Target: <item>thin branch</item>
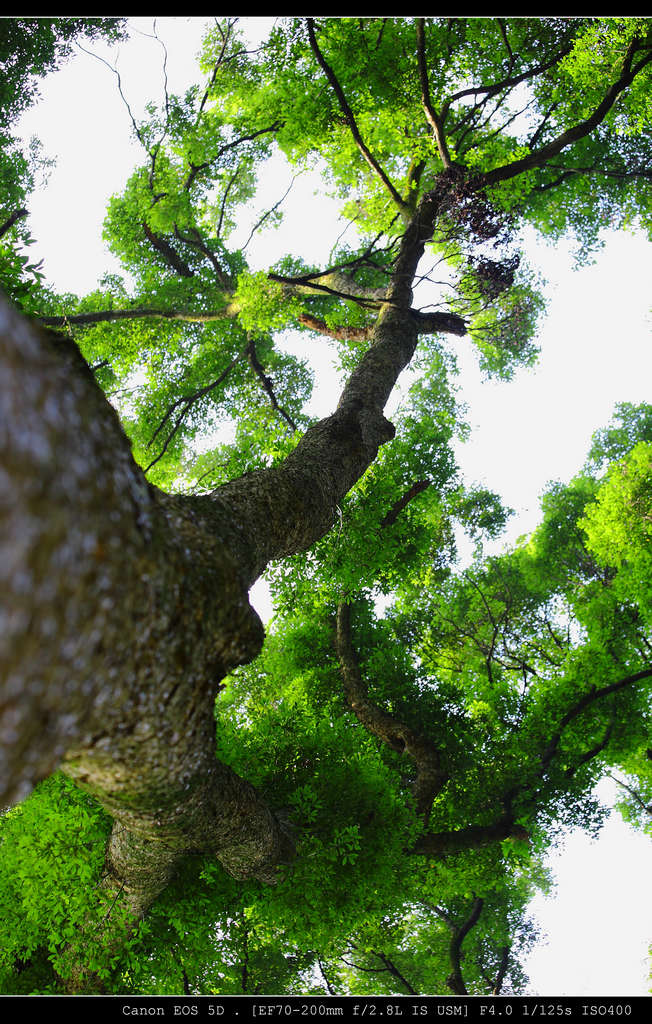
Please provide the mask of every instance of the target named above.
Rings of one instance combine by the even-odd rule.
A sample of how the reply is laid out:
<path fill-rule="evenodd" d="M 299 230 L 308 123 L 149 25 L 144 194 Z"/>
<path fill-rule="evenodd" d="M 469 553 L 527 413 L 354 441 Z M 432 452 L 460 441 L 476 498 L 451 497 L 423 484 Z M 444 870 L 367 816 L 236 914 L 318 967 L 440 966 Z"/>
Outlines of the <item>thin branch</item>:
<path fill-rule="evenodd" d="M 380 523 L 381 527 L 386 528 L 394 523 L 404 508 L 417 496 L 431 486 L 431 480 L 422 480 L 414 483 L 392 506 L 389 511 L 383 518 Z"/>
<path fill-rule="evenodd" d="M 359 150 L 365 160 L 382 182 L 400 211 L 409 214 L 410 210 L 382 168 L 366 146 L 358 128 L 355 118 L 337 78 L 332 69 L 323 56 L 316 39 L 313 18 L 307 18 L 306 22 L 310 44 L 317 61 L 322 69 L 336 95 L 340 107 Z"/>
<path fill-rule="evenodd" d="M 152 33 L 147 33 L 137 29 L 135 30 L 142 36 L 156 40 L 163 50 L 163 74 L 166 117 L 166 125 L 169 118 L 169 100 L 168 81 L 167 68 L 168 52 L 165 45 L 158 35 L 156 29 L 156 17 L 153 21 Z"/>
<path fill-rule="evenodd" d="M 571 52 L 572 47 L 568 45 L 560 50 L 551 58 L 514 76 L 510 76 L 496 83 L 466 88 L 457 92 L 445 100 L 442 106 L 441 116 L 442 122 L 446 117 L 453 103 L 467 96 L 484 94 L 486 99 L 490 98 L 505 90 L 510 89 L 521 83 L 539 75 L 552 67 Z"/>
<path fill-rule="evenodd" d="M 558 164 L 549 163 L 549 167 L 562 170 L 565 176 L 569 176 L 575 174 L 599 174 L 606 177 L 611 177 L 620 180 L 629 180 L 639 178 L 645 180 L 652 180 L 652 170 L 648 167 L 634 167 L 628 170 L 609 168 L 601 168 L 595 165 L 587 167 L 564 167 Z"/>
<path fill-rule="evenodd" d="M 338 275 L 335 267 L 325 271 L 292 277 L 271 272 L 267 274 L 268 279 L 297 289 L 308 294 L 312 292 L 322 292 L 335 297 L 355 302 L 363 308 L 373 310 L 379 309 L 381 305 L 395 305 L 399 308 L 403 308 L 400 304 L 388 299 L 383 289 L 363 289 L 351 278 L 343 274 Z M 411 313 L 418 334 L 450 333 L 463 337 L 466 333 L 466 322 L 459 314 L 437 312 L 426 312 L 422 310 L 412 309 Z M 348 287 L 358 289 L 346 291 L 329 285 L 318 284 L 317 277 L 331 277 L 334 283 L 342 283 L 344 287 Z"/>
<path fill-rule="evenodd" d="M 270 209 L 265 212 L 253 227 L 247 240 L 241 250 L 243 252 L 245 251 L 255 234 L 265 221 L 276 211 L 286 198 L 292 188 L 298 175 L 294 175 L 286 191 L 281 197 Z"/>
<path fill-rule="evenodd" d="M 551 142 L 532 152 L 527 156 L 496 168 L 479 176 L 477 188 L 489 187 L 514 177 L 528 170 L 545 164 L 564 149 L 590 134 L 604 119 L 611 109 L 620 95 L 631 85 L 635 78 L 652 60 L 652 49 L 634 66 L 634 56 L 641 48 L 639 40 L 635 38 L 631 43 L 624 58 L 619 78 L 608 88 L 602 101 L 588 117 L 564 132 Z"/>
<path fill-rule="evenodd" d="M 150 471 L 164 455 L 186 416 L 193 404 L 200 400 L 225 381 L 229 374 L 235 366 L 244 356 L 245 351 L 236 356 L 220 375 L 208 385 L 198 389 L 190 395 L 184 396 L 171 404 L 149 442 L 147 447 L 151 446 L 165 424 L 177 408 L 182 404 L 183 407 L 172 428 L 160 452 L 149 464 L 144 470 L 145 474 Z"/>
<path fill-rule="evenodd" d="M 514 63 L 514 55 L 508 39 L 506 26 L 503 18 L 497 18 L 496 20 L 499 26 L 501 35 L 509 56 L 509 70 L 511 73 Z"/>
<path fill-rule="evenodd" d="M 225 289 L 229 289 L 233 287 L 233 283 L 220 264 L 215 254 L 204 242 L 198 229 L 194 227 L 189 228 L 189 236 L 184 236 L 175 224 L 174 230 L 176 238 L 185 243 L 195 248 L 207 258 L 213 267 L 218 283 Z"/>
<path fill-rule="evenodd" d="M 75 46 L 83 52 L 104 64 L 117 77 L 118 88 L 119 94 L 128 113 L 136 136 L 148 155 L 152 156 L 152 153 L 145 142 L 136 121 L 130 106 L 123 92 L 121 76 L 117 68 L 99 55 L 91 51 L 86 49 L 76 41 Z"/>
<path fill-rule="evenodd" d="M 339 959 L 346 965 L 364 973 L 387 973 L 389 968 L 369 967 L 364 967 L 348 960 L 344 956 L 340 956 Z"/>
<path fill-rule="evenodd" d="M 481 127 L 490 121 L 492 114 L 487 115 L 483 122 L 478 122 L 478 118 L 482 110 L 489 102 L 493 98 L 493 94 L 487 94 L 482 100 L 469 107 L 465 114 L 461 116 L 454 127 L 455 132 L 459 133 L 456 139 L 456 148 L 459 150 L 466 135 L 477 127 Z M 499 96 L 493 114 L 498 110 L 504 101 L 504 97 Z"/>
<path fill-rule="evenodd" d="M 432 128 L 433 133 L 442 162 L 445 168 L 450 168 L 451 160 L 443 128 L 443 122 L 434 109 L 431 100 L 425 52 L 425 18 L 418 18 L 416 24 L 418 66 L 421 90 L 422 105 L 427 119 Z"/>
<path fill-rule="evenodd" d="M 438 905 L 433 905 L 425 901 L 421 901 L 424 906 L 433 911 L 445 922 L 450 929 L 454 928 L 454 925 L 450 916 L 446 910 Z"/>
<path fill-rule="evenodd" d="M 324 270 L 311 272 L 293 277 L 285 277 L 281 279 L 289 283 L 303 284 L 312 282 L 319 278 L 328 277 L 346 269 L 353 270 L 370 263 L 372 256 L 381 252 L 391 252 L 395 247 L 395 243 L 391 243 L 386 247 L 377 249 L 376 244 L 382 237 L 383 233 L 378 233 L 363 252 L 347 260 L 331 265 Z M 372 266 L 379 266 L 375 262 Z"/>
<path fill-rule="evenodd" d="M 176 946 L 170 946 L 170 952 L 173 959 L 181 969 L 183 989 L 185 995 L 192 995 L 192 990 L 186 969 L 180 955 L 178 954 Z"/>
<path fill-rule="evenodd" d="M 639 806 L 644 811 L 649 815 L 652 815 L 652 803 L 648 804 L 643 800 L 639 793 L 626 783 L 609 772 L 608 775 L 620 786 L 626 790 Z"/>
<path fill-rule="evenodd" d="M 220 205 L 220 212 L 216 229 L 216 237 L 220 238 L 221 233 L 224 220 L 228 195 L 240 172 L 241 164 L 238 164 L 233 174 L 229 180 L 224 191 Z"/>
<path fill-rule="evenodd" d="M 246 349 L 248 361 L 269 397 L 273 408 L 285 419 L 292 432 L 296 432 L 298 428 L 296 424 L 289 415 L 284 408 L 280 406 L 276 398 L 270 378 L 266 375 L 263 367 L 258 358 L 254 340 L 250 337 Z"/>
<path fill-rule="evenodd" d="M 145 235 L 155 249 L 160 253 L 171 268 L 178 274 L 183 277 L 188 278 L 194 277 L 194 272 L 176 252 L 172 246 L 161 236 L 154 233 L 146 222 L 143 220 L 142 225 Z"/>
<path fill-rule="evenodd" d="M 607 747 L 612 735 L 615 725 L 615 720 L 613 717 L 608 725 L 602 740 L 587 751 L 582 755 L 576 764 L 566 769 L 564 774 L 568 778 L 572 778 L 581 767 L 596 757 Z"/>
<path fill-rule="evenodd" d="M 528 147 L 533 150 L 541 137 L 549 121 L 551 115 L 559 105 L 561 102 L 557 100 L 550 105 L 536 129 L 528 141 Z"/>
<path fill-rule="evenodd" d="M 306 275 L 305 284 L 303 279 L 289 277 L 272 272 L 267 275 L 269 280 L 301 289 L 301 290 L 322 292 L 343 299 L 347 299 L 367 308 L 378 309 L 383 301 L 381 297 L 364 297 L 358 294 L 342 291 L 319 283 L 312 279 L 318 275 Z"/>
<path fill-rule="evenodd" d="M 234 27 L 238 19 L 231 19 L 227 20 L 226 29 L 225 33 L 216 18 L 215 19 L 217 28 L 222 38 L 222 44 L 220 52 L 217 58 L 209 81 L 207 85 L 197 112 L 197 122 L 202 113 L 216 79 L 217 73 L 224 62 L 224 57 L 228 43 L 230 39 L 233 27 Z M 228 59 L 233 59 L 234 54 Z"/>
<path fill-rule="evenodd" d="M 123 320 L 152 318 L 194 323 L 208 323 L 221 320 L 232 315 L 227 308 L 215 311 L 200 311 L 166 310 L 144 307 L 135 307 L 130 309 L 112 309 L 69 315 L 41 316 L 35 314 L 42 325 L 53 327 L 64 327 L 69 324 L 79 326 L 91 326 L 99 323 Z"/>
<path fill-rule="evenodd" d="M 501 949 L 501 960 L 497 976 L 493 986 L 492 995 L 499 995 L 501 991 L 507 971 L 511 949 L 511 948 L 508 944 Z"/>
<path fill-rule="evenodd" d="M 381 22 L 381 26 L 377 37 L 374 49 L 377 51 L 380 45 L 384 31 L 387 21 L 387 17 L 383 17 Z"/>
<path fill-rule="evenodd" d="M 611 684 L 601 688 L 593 686 L 561 719 L 556 731 L 546 746 L 540 758 L 542 769 L 546 770 L 554 758 L 564 730 L 568 725 L 593 703 L 608 695 L 619 691 L 641 680 L 652 676 L 652 667 L 625 677 Z"/>
<path fill-rule="evenodd" d="M 190 163 L 190 169 L 183 186 L 184 191 L 189 190 L 198 174 L 202 171 L 207 169 L 225 154 L 245 142 L 252 141 L 262 135 L 271 132 L 276 131 L 282 125 L 282 121 L 277 120 L 270 125 L 242 136 L 225 144 L 211 160 L 205 161 L 200 164 Z"/>
<path fill-rule="evenodd" d="M 399 981 L 409 994 L 417 995 L 418 993 L 399 970 L 392 960 L 381 952 L 371 950 L 370 952 L 384 964 L 386 969 L 395 979 Z"/>
<path fill-rule="evenodd" d="M 458 150 L 465 156 L 480 145 L 484 145 L 494 138 L 501 135 L 505 130 L 511 124 L 521 116 L 534 104 L 535 100 L 532 99 L 522 108 L 516 111 L 512 114 L 500 125 L 490 133 L 474 140 L 467 147 L 462 150 L 458 142 Z M 485 125 L 490 121 L 493 113 L 485 120 Z"/>
<path fill-rule="evenodd" d="M 484 903 L 482 898 L 476 897 L 468 917 L 461 926 L 453 928 L 451 942 L 449 948 L 449 956 L 452 968 L 452 972 L 446 980 L 448 986 L 455 995 L 468 995 L 461 969 L 461 946 L 468 933 L 476 926 L 480 917 Z"/>
<path fill-rule="evenodd" d="M 549 634 L 556 645 L 562 652 L 566 652 L 566 644 L 561 640 L 557 636 L 554 631 L 547 617 L 548 616 L 544 616 L 543 622 Z"/>
<path fill-rule="evenodd" d="M 1 226 L 0 224 L 0 238 L 2 238 L 13 226 L 17 221 L 28 215 L 28 211 L 27 208 L 21 207 L 9 216 Z"/>
<path fill-rule="evenodd" d="M 244 912 L 242 912 L 241 918 L 244 931 L 243 938 L 243 959 L 241 975 L 241 984 L 242 994 L 246 994 L 248 990 L 249 960 L 249 955 L 248 940 L 249 932 L 246 923 Z"/>
<path fill-rule="evenodd" d="M 325 971 L 324 966 L 319 956 L 317 956 L 317 961 L 321 974 L 326 986 L 329 995 L 333 996 L 337 994 L 335 990 L 332 986 Z"/>
<path fill-rule="evenodd" d="M 417 776 L 413 787 L 417 811 L 427 824 L 433 800 L 446 784 L 448 775 L 442 767 L 440 753 L 428 739 L 380 708 L 368 697 L 368 688 L 363 679 L 351 634 L 351 605 L 341 601 L 337 608 L 335 638 L 335 646 L 347 702 L 362 725 L 370 732 L 396 752 L 408 754 L 416 764 Z"/>
<path fill-rule="evenodd" d="M 226 34 L 223 30 L 217 18 L 213 19 L 222 40 L 221 50 L 216 60 L 209 80 L 207 84 L 201 101 L 197 111 L 196 123 L 198 123 L 215 82 L 216 77 L 220 68 L 232 61 L 236 61 L 240 56 L 258 53 L 261 48 L 256 48 L 249 50 L 244 48 L 234 51 L 230 55 L 225 57 L 227 47 L 232 35 L 232 31 L 240 18 L 235 18 L 227 19 L 226 30 Z"/>

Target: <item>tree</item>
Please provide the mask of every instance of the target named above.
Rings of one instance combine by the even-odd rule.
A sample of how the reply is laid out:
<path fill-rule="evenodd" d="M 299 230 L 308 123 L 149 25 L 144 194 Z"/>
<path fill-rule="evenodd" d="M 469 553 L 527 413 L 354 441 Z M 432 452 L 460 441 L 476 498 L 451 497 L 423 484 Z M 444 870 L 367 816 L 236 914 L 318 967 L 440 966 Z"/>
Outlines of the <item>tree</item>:
<path fill-rule="evenodd" d="M 505 376 L 531 360 L 540 297 L 521 260 L 519 229 L 529 223 L 551 238 L 573 230 L 585 255 L 596 245 L 605 220 L 650 226 L 648 96 L 652 46 L 649 19 L 307 19 L 283 19 L 260 48 L 248 51 L 232 20 L 216 21 L 202 52 L 206 83 L 135 118 L 115 73 L 145 159 L 109 206 L 104 233 L 131 280 L 108 276 L 89 296 L 58 295 L 36 278 L 2 305 L 2 672 L 3 802 L 23 801 L 2 820 L 5 916 L 13 934 L 3 953 L 7 991 L 369 991 L 492 991 L 524 985 L 517 955 L 534 937 L 523 914 L 556 820 L 599 826 L 591 785 L 608 764 L 624 767 L 648 744 L 649 621 L 644 572 L 623 573 L 595 508 L 621 521 L 623 500 L 643 546 L 648 533 L 640 500 L 646 468 L 634 446 L 630 491 L 591 472 L 545 496 L 542 525 L 530 542 L 499 558 L 481 560 L 481 539 L 498 533 L 507 516 L 495 494 L 463 487 L 449 445 L 462 423 L 450 385 L 455 361 L 442 336 L 471 334 L 486 372 Z M 300 169 L 318 163 L 358 234 L 353 246 L 336 245 L 327 266 L 305 265 L 291 254 L 266 272 L 251 270 L 232 235 L 274 151 Z M 346 379 L 335 412 L 314 423 L 303 409 L 312 384 L 306 363 L 284 353 L 278 335 L 286 326 L 333 341 Z M 267 569 L 278 615 L 268 638 L 246 595 Z M 446 278 L 435 306 L 413 306 L 425 255 Z M 478 539 L 478 560 L 466 573 L 455 573 L 455 523 Z M 194 440 L 225 418 L 236 422 L 234 437 L 197 456 Z M 407 366 L 415 373 L 396 425 L 382 411 Z M 26 912 L 19 914 L 12 868 L 23 882 Z M 629 424 L 635 437 L 648 412 L 639 410 Z M 380 594 L 393 603 L 384 617 L 375 607 Z M 254 226 L 278 218 L 280 200 Z"/>

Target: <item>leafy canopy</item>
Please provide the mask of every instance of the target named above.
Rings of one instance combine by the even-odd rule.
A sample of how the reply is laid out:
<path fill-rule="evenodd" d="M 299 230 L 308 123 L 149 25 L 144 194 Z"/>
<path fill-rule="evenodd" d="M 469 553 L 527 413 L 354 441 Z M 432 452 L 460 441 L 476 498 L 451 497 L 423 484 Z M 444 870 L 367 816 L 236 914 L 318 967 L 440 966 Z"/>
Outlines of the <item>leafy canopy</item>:
<path fill-rule="evenodd" d="M 297 857 L 272 887 L 234 881 L 209 858 L 191 858 L 135 929 L 101 899 L 103 853 L 110 822 L 95 803 L 58 775 L 1 818 L 2 992 L 62 992 L 80 957 L 111 992 L 488 992 L 526 986 L 520 961 L 537 937 L 526 910 L 533 891 L 550 886 L 542 862 L 561 826 L 598 830 L 604 815 L 592 787 L 610 769 L 623 781 L 625 815 L 649 828 L 650 776 L 650 508 L 652 408 L 622 406 L 612 426 L 597 434 L 584 473 L 543 495 L 540 527 L 509 552 L 483 557 L 510 514 L 493 492 L 466 485 L 455 463 L 452 441 L 468 432 L 456 396 L 454 334 L 469 332 L 486 373 L 505 377 L 533 361 L 542 290 L 523 258 L 520 229 L 532 224 L 546 240 L 573 235 L 582 259 L 595 250 L 605 225 L 650 227 L 650 19 L 528 18 L 280 18 L 263 45 L 249 47 L 234 20 L 218 19 L 205 35 L 198 84 L 181 96 L 167 95 L 131 121 L 143 160 L 108 206 L 103 237 L 124 268 L 84 296 L 55 294 L 24 256 L 31 239 L 10 216 L 28 200 L 30 163 L 12 152 L 0 166 L 2 286 L 28 312 L 71 332 L 124 423 L 137 461 L 158 487 L 198 494 L 285 458 L 314 417 L 308 406 L 319 380 L 309 356 L 325 338 L 341 377 L 352 373 L 367 349 L 404 232 L 425 194 L 442 198 L 413 312 L 421 338 L 395 419 L 396 435 L 341 503 L 338 523 L 310 550 L 271 566 L 267 576 L 277 611 L 261 656 L 226 679 L 216 703 L 216 754 L 257 787 L 296 833 Z M 292 250 L 262 271 L 246 251 L 258 231 L 281 222 L 282 201 L 252 216 L 252 201 L 274 161 L 313 172 L 353 229 L 307 263 Z M 35 96 L 35 78 L 53 67 L 76 32 L 117 35 L 113 19 L 4 19 L 0 48 L 8 72 L 0 91 L 2 133 Z M 475 559 L 465 569 L 456 561 L 460 530 L 475 543 Z M 93 927 L 111 940 L 86 948 Z"/>

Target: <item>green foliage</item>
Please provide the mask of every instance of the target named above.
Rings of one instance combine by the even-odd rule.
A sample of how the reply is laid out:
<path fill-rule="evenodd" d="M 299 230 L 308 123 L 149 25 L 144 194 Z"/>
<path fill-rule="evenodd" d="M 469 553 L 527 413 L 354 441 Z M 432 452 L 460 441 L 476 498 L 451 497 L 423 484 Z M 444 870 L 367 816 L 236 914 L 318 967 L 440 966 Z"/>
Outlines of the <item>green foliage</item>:
<path fill-rule="evenodd" d="M 245 270 L 239 277 L 235 300 L 239 308 L 239 318 L 245 330 L 266 331 L 277 331 L 291 325 L 301 307 L 297 299 L 287 299 L 280 284 L 269 280 L 265 272 L 250 273 Z"/>
<path fill-rule="evenodd" d="M 114 40 L 124 37 L 124 18 L 18 18 L 4 17 L 0 25 L 0 61 L 2 68 L 2 82 L 0 86 L 0 116 L 5 124 L 15 120 L 18 115 L 37 98 L 41 78 L 61 64 L 71 53 L 71 41 L 82 34 L 90 39 L 101 37 Z"/>
<path fill-rule="evenodd" d="M 0 858 L 2 878 L 0 889 L 2 932 L 0 963 L 0 985 L 3 992 L 56 991 L 56 979 L 53 972 L 60 964 L 61 951 L 80 942 L 80 928 L 91 915 L 96 921 L 105 910 L 97 900 L 96 887 L 103 867 L 105 844 L 110 828 L 110 820 L 96 804 L 63 776 L 55 775 L 43 782 L 24 803 L 5 812 L 0 821 Z M 17 990 L 14 974 L 17 962 L 19 969 Z"/>
<path fill-rule="evenodd" d="M 589 509 L 584 523 L 588 536 L 590 548 L 602 562 L 620 567 L 624 560 L 632 561 L 640 549 L 644 551 L 649 548 L 652 525 L 652 445 L 641 441 L 631 451 L 625 459 L 611 467 L 607 479 L 599 490 L 595 504 Z"/>
<path fill-rule="evenodd" d="M 612 587 L 616 594 L 636 607 L 648 623 L 652 621 L 652 590 L 650 584 L 652 576 L 652 443 L 638 442 L 624 459 L 612 465 L 581 525 L 586 529 L 588 547 L 601 564 L 616 569 Z"/>
<path fill-rule="evenodd" d="M 652 442 L 652 406 L 645 404 L 636 406 L 630 403 L 619 403 L 616 407 L 614 418 L 609 426 L 596 432 L 593 439 L 587 462 L 588 470 L 599 471 L 605 463 L 624 458 L 638 442 Z"/>
<path fill-rule="evenodd" d="M 539 317 L 544 307 L 543 298 L 526 282 L 511 287 L 490 305 L 474 314 L 469 327 L 469 334 L 479 350 L 481 368 L 489 375 L 508 380 L 518 366 L 533 365 L 539 352 L 532 341 Z M 478 305 L 478 284 L 475 289 L 468 289 L 472 294 L 465 296 L 467 302 L 471 297 Z M 463 299 L 459 307 L 464 313 L 468 308 Z"/>
<path fill-rule="evenodd" d="M 103 887 L 102 868 L 109 821 L 79 790 L 57 775 L 0 820 L 1 991 L 61 992 L 80 962 L 112 993 L 447 992 L 452 938 L 481 899 L 481 916 L 464 940 L 463 974 L 469 992 L 486 994 L 502 972 L 512 992 L 527 985 L 518 960 L 536 938 L 525 909 L 533 893 L 549 885 L 541 860 L 562 827 L 598 831 L 605 813 L 592 793 L 595 782 L 612 768 L 624 782 L 623 814 L 649 831 L 651 730 L 648 669 L 651 644 L 652 407 L 620 405 L 618 422 L 597 433 L 583 474 L 547 488 L 539 527 L 511 551 L 485 559 L 482 545 L 498 536 L 509 514 L 494 492 L 465 484 L 451 446 L 468 431 L 454 391 L 455 361 L 439 335 L 421 335 L 391 439 L 342 501 L 335 526 L 310 549 L 268 569 L 276 614 L 260 658 L 229 676 L 216 702 L 216 754 L 259 789 L 296 840 L 297 856 L 272 886 L 233 881 L 208 857 L 190 857 L 135 929 L 118 895 Z M 265 44 L 250 49 L 231 20 L 217 19 L 206 34 L 200 62 L 204 83 L 150 105 L 132 125 L 143 159 L 108 205 L 103 237 L 125 273 L 106 276 L 88 296 L 56 295 L 25 251 L 32 241 L 19 217 L 0 237 L 3 288 L 30 314 L 62 318 L 119 414 L 149 482 L 167 490 L 207 494 L 239 476 L 277 464 L 293 451 L 312 418 L 308 408 L 316 375 L 309 359 L 289 354 L 284 330 L 313 346 L 315 332 L 327 336 L 337 370 L 350 375 L 367 352 L 409 215 L 428 192 L 438 196 L 438 216 L 426 246 L 428 299 L 419 321 L 433 308 L 463 316 L 484 372 L 506 379 L 535 360 L 542 285 L 522 261 L 520 227 L 532 224 L 547 241 L 573 234 L 582 259 L 594 252 L 606 224 L 650 226 L 650 21 L 642 18 L 425 18 L 422 33 L 431 107 L 440 113 L 449 157 L 425 113 L 415 18 L 317 18 L 313 40 L 304 19 L 279 18 Z M 4 221 L 23 204 L 44 157 L 10 145 L 9 124 L 36 95 L 37 77 L 58 64 L 79 32 L 116 38 L 120 19 L 9 19 L 1 22 L 0 187 Z M 297 171 L 319 168 L 324 190 L 355 225 L 357 237 L 308 262 L 291 251 L 263 271 L 248 262 L 244 237 L 281 221 L 279 203 L 252 219 L 251 203 L 270 156 L 280 154 Z M 351 643 L 365 696 L 352 700 L 335 644 L 337 608 L 351 606 Z M 442 779 L 426 815 L 418 810 L 419 765 L 403 735 L 438 753 Z M 560 147 L 553 144 L 589 119 L 621 76 L 630 51 L 642 66 L 595 127 Z M 391 742 L 365 724 L 359 705 L 365 701 L 394 725 Z M 477 545 L 471 566 L 458 565 L 456 541 L 461 530 Z M 523 159 L 520 174 L 496 173 Z M 423 855 L 429 839 L 441 852 Z"/>

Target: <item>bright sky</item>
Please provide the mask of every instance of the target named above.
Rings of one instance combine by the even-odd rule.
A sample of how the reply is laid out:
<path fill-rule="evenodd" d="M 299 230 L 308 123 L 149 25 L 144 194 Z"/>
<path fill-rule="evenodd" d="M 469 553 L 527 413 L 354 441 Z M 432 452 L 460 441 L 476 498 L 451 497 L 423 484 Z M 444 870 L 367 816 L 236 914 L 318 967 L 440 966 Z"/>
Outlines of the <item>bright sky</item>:
<path fill-rule="evenodd" d="M 467 477 L 495 490 L 519 513 L 509 530 L 509 540 L 532 529 L 538 521 L 538 496 L 550 479 L 567 480 L 581 468 L 593 431 L 609 422 L 617 401 L 648 401 L 652 364 L 650 339 L 649 242 L 623 233 L 610 237 L 595 266 L 574 272 L 566 247 L 531 246 L 530 256 L 548 280 L 549 311 L 539 338 L 543 353 L 535 370 L 519 372 L 509 384 L 482 382 L 470 344 L 458 340 L 462 368 L 461 396 L 469 405 L 472 439 L 458 449 L 458 459 Z M 95 286 L 103 271 L 120 270 L 101 244 L 102 222 L 108 198 L 120 189 L 143 152 L 130 139 L 130 119 L 117 91 L 115 76 L 100 62 L 82 53 L 44 83 L 42 101 L 23 118 L 22 134 L 41 138 L 46 155 L 58 157 L 47 187 L 38 189 L 29 204 L 36 259 L 44 257 L 44 270 L 52 286 L 81 294 Z M 550 941 L 528 963 L 532 994 L 647 995 L 652 913 L 648 839 L 624 825 L 613 813 L 597 844 L 580 835 L 570 836 L 550 860 L 559 885 L 554 899 L 536 900 L 533 909 Z M 148 99 L 161 100 L 162 48 L 152 37 L 152 19 L 132 18 L 131 25 L 142 32 L 120 47 L 118 64 L 125 93 L 136 115 Z M 156 29 L 168 48 L 167 74 L 170 92 L 180 91 L 196 79 L 192 59 L 198 51 L 205 20 L 198 18 L 158 18 Z M 314 192 L 315 182 L 300 178 L 285 208 L 299 240 L 336 239 L 331 214 Z M 326 365 L 319 373 L 325 413 L 331 411 L 337 397 L 336 381 Z M 273 202 L 284 192 L 290 178 L 286 174 L 264 181 Z M 244 18 L 253 38 L 273 19 Z M 256 263 L 264 266 L 269 249 L 259 242 Z M 309 205 L 312 231 L 306 239 L 304 210 Z M 271 231 L 267 245 L 277 253 L 280 237 Z M 108 49 L 95 48 L 109 59 Z"/>

